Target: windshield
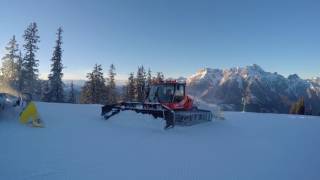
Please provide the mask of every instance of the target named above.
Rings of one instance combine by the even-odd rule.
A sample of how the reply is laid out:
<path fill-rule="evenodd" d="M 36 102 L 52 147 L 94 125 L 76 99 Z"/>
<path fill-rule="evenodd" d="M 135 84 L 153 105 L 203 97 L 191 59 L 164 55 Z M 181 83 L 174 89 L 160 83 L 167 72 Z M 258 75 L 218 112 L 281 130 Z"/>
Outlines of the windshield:
<path fill-rule="evenodd" d="M 152 87 L 151 87 L 148 98 L 149 103 L 150 102 L 158 102 L 165 103 L 172 102 L 174 94 L 175 86 L 173 85 L 156 85 Z"/>
<path fill-rule="evenodd" d="M 171 102 L 174 94 L 174 86 L 172 85 L 163 85 L 158 87 L 158 94 L 159 102 L 163 102 L 168 103 L 166 102 Z"/>
<path fill-rule="evenodd" d="M 184 85 L 180 84 L 176 86 L 175 94 L 174 95 L 174 100 L 172 101 L 176 102 L 179 102 L 183 100 L 184 99 L 185 91 Z"/>
<path fill-rule="evenodd" d="M 148 98 L 146 99 L 150 102 L 158 102 L 156 97 L 156 93 L 158 88 L 158 86 L 152 86 L 149 91 Z"/>

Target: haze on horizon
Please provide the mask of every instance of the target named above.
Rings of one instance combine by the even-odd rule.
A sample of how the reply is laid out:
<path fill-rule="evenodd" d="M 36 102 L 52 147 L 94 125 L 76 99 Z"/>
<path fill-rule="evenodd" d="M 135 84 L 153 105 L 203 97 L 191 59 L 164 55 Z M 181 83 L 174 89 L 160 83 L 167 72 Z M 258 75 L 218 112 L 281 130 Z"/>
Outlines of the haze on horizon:
<path fill-rule="evenodd" d="M 15 34 L 21 48 L 23 32 L 30 22 L 37 22 L 39 28 L 40 42 L 37 57 L 40 61 L 39 71 L 42 78 L 48 74 L 50 67 L 56 29 L 60 26 L 64 28 L 63 39 L 63 46 L 64 79 L 85 79 L 86 73 L 90 72 L 95 63 L 103 64 L 105 74 L 110 64 L 114 63 L 116 67 L 117 79 L 126 79 L 129 72 L 136 72 L 137 66 L 143 65 L 155 72 L 162 72 L 169 77 L 187 77 L 203 67 L 218 68 L 242 67 L 253 64 L 257 64 L 267 71 L 276 72 L 285 76 L 296 73 L 303 78 L 309 78 L 319 76 L 320 58 L 320 1 L 313 0 L 279 1 L 274 0 L 264 1 L 247 0 L 243 1 L 229 0 L 225 1 L 205 0 L 196 1 L 170 0 L 155 1 L 141 0 L 76 1 L 50 0 L 41 1 L 3 0 L 0 6 L 0 56 L 3 56 L 4 48 L 11 37 Z"/>

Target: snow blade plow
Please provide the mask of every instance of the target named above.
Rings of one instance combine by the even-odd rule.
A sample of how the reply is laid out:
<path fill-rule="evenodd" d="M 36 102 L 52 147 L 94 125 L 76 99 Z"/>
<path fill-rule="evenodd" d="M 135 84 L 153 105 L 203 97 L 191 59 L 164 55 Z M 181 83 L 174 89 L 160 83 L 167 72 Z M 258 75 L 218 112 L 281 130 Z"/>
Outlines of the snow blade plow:
<path fill-rule="evenodd" d="M 161 118 L 165 120 L 166 124 L 165 129 L 172 128 L 176 125 L 183 126 L 189 126 L 200 123 L 205 122 L 211 121 L 213 116 L 211 111 L 199 109 L 193 105 L 193 101 L 190 97 L 185 94 L 185 83 L 179 83 L 175 81 L 167 81 L 163 82 L 157 82 L 152 84 L 145 102 L 124 102 L 116 104 L 110 105 L 106 105 L 102 107 L 101 115 L 106 119 L 108 119 L 122 111 L 131 110 L 139 113 L 152 115 L 155 118 Z"/>

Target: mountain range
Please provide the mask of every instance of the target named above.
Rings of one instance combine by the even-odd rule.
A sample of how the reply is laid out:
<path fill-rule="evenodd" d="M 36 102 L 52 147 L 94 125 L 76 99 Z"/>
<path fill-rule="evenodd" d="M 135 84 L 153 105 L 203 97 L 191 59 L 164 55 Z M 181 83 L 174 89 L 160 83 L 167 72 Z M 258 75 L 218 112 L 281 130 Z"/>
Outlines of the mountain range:
<path fill-rule="evenodd" d="M 287 113 L 288 113 L 292 104 L 296 102 L 300 98 L 304 98 L 306 110 L 307 114 L 320 115 L 320 78 L 310 79 L 301 79 L 297 74 L 293 74 L 286 77 L 275 72 L 276 73 L 267 72 L 257 65 L 255 64 L 250 66 L 225 69 L 219 69 L 205 68 L 200 70 L 195 74 L 186 79 L 189 93 L 196 98 L 207 103 L 220 105 L 225 110 L 234 110 L 239 111 L 243 110 L 244 101 L 246 105 L 244 110 L 254 112 Z"/>

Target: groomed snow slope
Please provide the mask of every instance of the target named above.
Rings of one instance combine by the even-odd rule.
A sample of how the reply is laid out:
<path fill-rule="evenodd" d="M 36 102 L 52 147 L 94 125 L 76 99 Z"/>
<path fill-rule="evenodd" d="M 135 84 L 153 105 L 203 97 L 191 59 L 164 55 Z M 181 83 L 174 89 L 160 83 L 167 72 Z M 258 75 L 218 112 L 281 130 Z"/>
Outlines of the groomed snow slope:
<path fill-rule="evenodd" d="M 226 120 L 202 124 L 190 127 L 179 127 L 166 131 L 162 130 L 164 122 L 145 115 L 140 115 L 130 112 L 124 112 L 106 122 L 99 116 L 101 108 L 97 105 L 78 105 L 37 103 L 42 118 L 47 128 L 32 128 L 19 124 L 16 117 L 0 114 L 0 179 L 7 180 L 48 180 L 72 179 L 76 180 L 101 179 L 117 179 L 162 180 L 173 179 L 190 180 L 235 179 L 239 180 L 258 179 L 286 179 L 290 180 L 299 179 L 320 179 L 320 117 L 228 112 L 225 113 Z"/>

